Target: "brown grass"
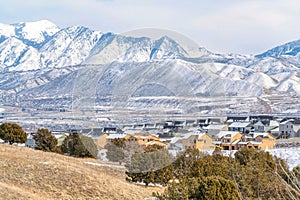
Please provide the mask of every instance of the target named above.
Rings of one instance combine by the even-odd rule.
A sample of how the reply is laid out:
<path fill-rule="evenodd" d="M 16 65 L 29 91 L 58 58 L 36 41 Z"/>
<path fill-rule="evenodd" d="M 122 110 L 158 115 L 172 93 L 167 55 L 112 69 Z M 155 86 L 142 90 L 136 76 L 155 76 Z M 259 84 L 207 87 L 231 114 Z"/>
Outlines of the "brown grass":
<path fill-rule="evenodd" d="M 0 199 L 77 199 L 151 199 L 152 192 L 162 192 L 162 188 L 140 186 L 126 182 L 124 171 L 110 168 L 89 165 L 84 162 L 88 161 L 97 162 L 96 160 L 90 159 L 84 159 L 74 158 L 53 153 L 47 153 L 23 147 L 19 147 L 2 144 L 0 144 Z"/>

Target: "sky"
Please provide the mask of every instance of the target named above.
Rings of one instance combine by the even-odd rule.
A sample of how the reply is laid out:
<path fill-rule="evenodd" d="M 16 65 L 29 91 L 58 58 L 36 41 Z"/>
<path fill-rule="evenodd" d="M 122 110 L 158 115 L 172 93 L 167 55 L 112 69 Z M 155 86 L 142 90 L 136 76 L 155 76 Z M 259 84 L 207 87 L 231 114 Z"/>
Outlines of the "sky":
<path fill-rule="evenodd" d="M 199 46 L 204 47 L 213 52 L 220 53 L 256 54 L 261 53 L 269 49 L 287 42 L 300 39 L 300 4 L 298 0 L 8 0 L 0 0 L 1 4 L 0 9 L 0 23 L 10 24 L 20 22 L 35 21 L 45 19 L 50 20 L 61 28 L 77 25 L 82 25 L 98 31 L 107 32 L 122 33 L 138 29 L 148 28 L 165 29 L 177 32 L 184 35 L 196 42 Z"/>

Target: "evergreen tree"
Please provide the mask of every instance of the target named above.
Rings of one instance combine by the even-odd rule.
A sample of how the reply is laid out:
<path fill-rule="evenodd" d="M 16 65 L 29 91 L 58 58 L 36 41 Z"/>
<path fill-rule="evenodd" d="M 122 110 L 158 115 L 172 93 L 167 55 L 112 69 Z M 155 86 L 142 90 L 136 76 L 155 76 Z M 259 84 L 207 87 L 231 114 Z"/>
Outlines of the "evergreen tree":
<path fill-rule="evenodd" d="M 142 182 L 146 184 L 147 187 L 150 183 L 166 185 L 173 177 L 174 172 L 174 168 L 173 168 L 171 155 L 164 149 L 159 148 L 154 151 L 155 146 L 151 148 L 146 148 L 147 151 L 140 153 L 136 153 L 131 157 L 131 162 L 126 164 L 126 170 L 127 180 L 131 182 Z"/>
<path fill-rule="evenodd" d="M 119 162 L 120 165 L 124 160 L 125 157 L 123 148 L 122 148 L 118 146 L 113 143 L 108 143 L 105 145 L 105 149 L 107 149 L 106 155 L 107 159 L 113 162 Z"/>
<path fill-rule="evenodd" d="M 27 135 L 25 132 L 18 124 L 14 123 L 4 123 L 0 125 L 0 138 L 6 142 L 9 142 L 10 146 L 11 145 L 14 143 L 25 143 L 27 140 Z"/>
<path fill-rule="evenodd" d="M 299 178 L 299 168 L 295 168 L 293 173 L 290 172 L 284 160 L 273 157 L 267 152 L 245 148 L 240 150 L 235 154 L 235 158 L 232 158 L 220 155 L 208 155 L 200 156 L 198 152 L 190 149 L 179 155 L 174 163 L 175 172 L 174 175 L 175 178 L 173 182 L 168 184 L 167 190 L 162 194 L 156 194 L 155 196 L 160 199 L 300 199 L 300 190 L 298 176 Z"/>
<path fill-rule="evenodd" d="M 37 132 L 33 137 L 35 141 L 35 149 L 44 151 L 49 152 L 56 152 L 57 150 L 57 140 L 48 129 L 39 128 Z"/>
<path fill-rule="evenodd" d="M 78 133 L 73 133 L 66 137 L 61 147 L 62 152 L 72 156 L 79 157 L 91 157 L 96 158 L 98 153 L 98 149 L 96 144 L 95 143 L 92 138 L 85 136 L 82 135 Z"/>
<path fill-rule="evenodd" d="M 232 181 L 225 179 L 221 177 L 210 176 L 208 177 L 199 177 L 184 179 L 177 183 L 172 183 L 167 189 L 164 194 L 161 195 L 157 193 L 153 195 L 159 199 L 164 200 L 187 200 L 191 199 L 212 200 L 217 200 L 221 199 L 228 200 L 238 200 L 240 199 L 236 185 Z"/>

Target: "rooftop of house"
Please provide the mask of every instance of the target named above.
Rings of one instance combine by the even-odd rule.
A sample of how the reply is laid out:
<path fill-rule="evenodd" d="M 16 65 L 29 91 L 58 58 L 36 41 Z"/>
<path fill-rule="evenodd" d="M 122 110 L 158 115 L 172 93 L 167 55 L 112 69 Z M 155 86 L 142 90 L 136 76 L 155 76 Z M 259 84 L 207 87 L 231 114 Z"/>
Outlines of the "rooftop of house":
<path fill-rule="evenodd" d="M 240 143 L 240 141 L 242 140 L 239 139 L 235 140 L 232 144 L 234 145 L 238 143 Z"/>
<path fill-rule="evenodd" d="M 293 123 L 294 120 L 290 119 L 291 120 L 288 120 L 280 122 L 280 125 L 285 125 L 291 123 Z"/>
<path fill-rule="evenodd" d="M 197 136 L 199 138 L 204 135 L 206 134 L 200 131 L 196 131 L 194 132 L 190 132 L 185 134 L 182 138 L 182 139 L 186 139 L 190 137 L 191 136 Z"/>
<path fill-rule="evenodd" d="M 261 137 L 264 138 L 268 138 L 273 137 L 268 133 L 264 133 L 257 132 L 253 133 L 250 134 L 253 134 L 253 138 Z"/>
<path fill-rule="evenodd" d="M 254 126 L 266 126 L 260 121 L 259 121 L 255 123 Z"/>
<path fill-rule="evenodd" d="M 173 137 L 170 142 L 170 144 L 174 144 L 181 141 L 183 139 L 180 137 Z"/>
<path fill-rule="evenodd" d="M 126 134 L 108 134 L 110 135 L 105 138 L 108 139 L 112 139 L 125 138 L 126 136 Z"/>
<path fill-rule="evenodd" d="M 204 129 L 209 130 L 220 130 L 224 128 L 224 127 L 228 125 L 222 124 L 211 124 L 205 127 L 203 127 Z"/>
<path fill-rule="evenodd" d="M 300 130 L 300 125 L 294 125 L 294 129 L 293 127 L 294 131 L 296 131 L 296 132 Z"/>
<path fill-rule="evenodd" d="M 230 125 L 228 126 L 230 127 L 234 127 L 243 128 L 248 126 L 252 123 L 248 122 L 234 122 Z"/>
<path fill-rule="evenodd" d="M 231 138 L 235 136 L 235 135 L 239 133 L 238 131 L 222 131 L 215 136 L 220 139 L 221 138 Z"/>
<path fill-rule="evenodd" d="M 269 126 L 274 127 L 275 126 L 279 126 L 279 122 L 275 120 L 270 120 Z"/>
<path fill-rule="evenodd" d="M 29 140 L 33 139 L 33 135 L 32 134 L 28 134 L 27 136 L 27 140 Z"/>

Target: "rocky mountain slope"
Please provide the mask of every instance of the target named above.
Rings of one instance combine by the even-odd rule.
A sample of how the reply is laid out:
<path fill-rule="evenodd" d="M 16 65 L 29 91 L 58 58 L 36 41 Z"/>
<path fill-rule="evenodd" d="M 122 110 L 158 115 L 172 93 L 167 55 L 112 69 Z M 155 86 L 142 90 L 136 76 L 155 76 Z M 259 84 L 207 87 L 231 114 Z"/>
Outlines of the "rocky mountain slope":
<path fill-rule="evenodd" d="M 190 49 L 184 44 L 174 38 L 163 36 L 157 39 L 146 37 L 132 37 L 109 33 L 104 33 L 80 26 L 75 26 L 61 29 L 49 21 L 44 20 L 36 22 L 28 22 L 9 25 L 0 24 L 0 92 L 2 103 L 11 104 L 16 104 L 21 101 L 32 102 L 37 99 L 51 99 L 52 103 L 58 99 L 69 99 L 74 107 L 78 101 L 82 103 L 82 98 L 102 104 L 105 97 L 141 97 L 149 96 L 202 97 L 261 97 L 265 95 L 281 95 L 296 96 L 300 95 L 300 61 L 298 57 L 299 48 L 298 41 L 293 42 L 277 47 L 257 56 L 228 54 L 224 55 L 212 53 L 204 48 Z"/>

